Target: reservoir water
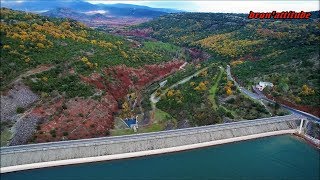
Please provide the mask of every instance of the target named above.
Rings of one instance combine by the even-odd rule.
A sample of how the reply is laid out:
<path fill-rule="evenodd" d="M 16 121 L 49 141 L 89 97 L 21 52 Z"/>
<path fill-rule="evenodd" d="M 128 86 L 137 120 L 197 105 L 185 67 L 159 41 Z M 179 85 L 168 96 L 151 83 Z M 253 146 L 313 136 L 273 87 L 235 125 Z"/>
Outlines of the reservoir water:
<path fill-rule="evenodd" d="M 167 154 L 130 159 L 111 161 L 47 168 L 1 174 L 1 180 L 12 179 L 32 180 L 39 179 L 108 179 L 112 180 L 121 179 L 137 179 L 141 180 L 152 179 L 246 179 L 300 179 L 305 180 L 320 179 L 319 171 L 320 167 L 320 151 L 301 140 L 295 137 L 288 135 L 284 135 L 257 139 L 193 150 Z"/>

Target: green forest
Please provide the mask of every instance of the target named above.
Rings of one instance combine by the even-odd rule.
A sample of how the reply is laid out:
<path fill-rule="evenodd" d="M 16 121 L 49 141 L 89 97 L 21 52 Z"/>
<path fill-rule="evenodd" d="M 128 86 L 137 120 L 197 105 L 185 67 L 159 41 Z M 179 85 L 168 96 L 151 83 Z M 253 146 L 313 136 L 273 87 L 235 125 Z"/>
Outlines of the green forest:
<path fill-rule="evenodd" d="M 157 19 L 140 25 L 134 28 L 152 28 L 151 36 L 160 40 L 178 45 L 189 47 L 197 47 L 210 53 L 212 61 L 231 64 L 231 70 L 233 75 L 239 82 L 243 86 L 250 89 L 261 81 L 265 81 L 272 82 L 276 86 L 272 89 L 266 89 L 265 93 L 285 100 L 298 105 L 316 107 L 320 107 L 319 60 L 320 29 L 317 14 L 315 11 L 309 20 L 250 20 L 243 14 L 196 13 L 183 13 L 164 16 Z"/>
<path fill-rule="evenodd" d="M 1 89 L 5 88 L 11 81 L 27 70 L 42 64 L 60 65 L 68 69 L 73 68 L 77 73 L 87 75 L 93 72 L 98 72 L 103 68 L 116 65 L 124 64 L 130 67 L 139 67 L 146 64 L 156 64 L 172 60 L 175 57 L 185 57 L 184 52 L 178 46 L 160 42 L 151 42 L 145 41 L 141 47 L 135 47 L 133 43 L 129 41 L 124 37 L 116 36 L 92 29 L 79 22 L 68 19 L 51 18 L 34 14 L 2 8 L 1 11 L 1 31 L 0 29 L 2 63 L 7 65 L 1 67 L 0 71 L 1 75 Z"/>

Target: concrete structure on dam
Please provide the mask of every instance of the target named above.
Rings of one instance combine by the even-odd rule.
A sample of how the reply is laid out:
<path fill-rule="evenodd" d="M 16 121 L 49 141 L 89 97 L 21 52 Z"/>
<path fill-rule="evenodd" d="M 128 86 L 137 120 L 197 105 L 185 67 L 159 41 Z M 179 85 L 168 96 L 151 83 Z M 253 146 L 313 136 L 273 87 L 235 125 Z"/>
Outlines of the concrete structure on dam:
<path fill-rule="evenodd" d="M 206 126 L 182 129 L 132 135 L 113 137 L 107 137 L 90 139 L 67 141 L 56 142 L 5 147 L 1 148 L 1 173 L 36 168 L 97 161 L 134 157 L 167 152 L 171 152 L 213 145 L 273 135 L 298 133 L 303 131 L 300 127 L 301 121 L 301 117 L 293 115 L 267 118 Z"/>

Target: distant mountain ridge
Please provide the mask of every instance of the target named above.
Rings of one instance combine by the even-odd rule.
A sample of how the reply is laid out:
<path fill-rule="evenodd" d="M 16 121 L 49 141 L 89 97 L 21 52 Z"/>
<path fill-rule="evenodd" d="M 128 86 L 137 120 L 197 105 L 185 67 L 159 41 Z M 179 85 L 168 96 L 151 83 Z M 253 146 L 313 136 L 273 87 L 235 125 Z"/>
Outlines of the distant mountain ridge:
<path fill-rule="evenodd" d="M 152 17 L 150 16 L 144 16 L 138 13 L 133 12 L 133 15 L 129 14 L 133 11 L 129 11 L 122 13 L 119 10 L 119 13 L 115 12 L 110 13 L 110 11 L 102 11 L 102 10 L 82 12 L 76 11 L 72 9 L 68 8 L 57 8 L 39 14 L 50 17 L 63 18 L 67 18 L 79 21 L 91 27 L 103 27 L 109 29 L 114 29 L 112 28 L 120 29 L 124 27 L 139 24 L 147 21 L 152 19 Z M 148 12 L 143 12 L 146 13 Z"/>
<path fill-rule="evenodd" d="M 77 20 L 78 19 L 82 19 L 84 20 L 90 17 L 91 16 L 85 15 L 87 14 L 77 12 L 69 8 L 55 8 L 57 9 L 50 10 L 43 13 L 41 13 L 41 15 L 50 16 L 48 17 L 53 17 L 68 18 Z"/>
<path fill-rule="evenodd" d="M 40 0 L 38 1 L 26 1 L 17 3 L 12 1 L 6 1 L 2 2 L 2 6 L 16 10 L 19 10 L 33 12 L 42 12 L 47 11 L 47 15 L 50 14 L 50 16 L 55 16 L 54 12 L 62 9 L 59 8 L 65 8 L 77 13 L 82 13 L 90 11 L 97 11 L 102 10 L 107 12 L 109 16 L 126 16 L 140 18 L 152 18 L 171 13 L 183 12 L 178 10 L 173 9 L 159 8 L 152 8 L 147 6 L 143 6 L 128 4 L 118 3 L 120 4 L 92 4 L 88 2 L 81 0 L 62 0 L 64 1 L 58 0 Z M 61 17 L 58 13 L 57 17 Z"/>

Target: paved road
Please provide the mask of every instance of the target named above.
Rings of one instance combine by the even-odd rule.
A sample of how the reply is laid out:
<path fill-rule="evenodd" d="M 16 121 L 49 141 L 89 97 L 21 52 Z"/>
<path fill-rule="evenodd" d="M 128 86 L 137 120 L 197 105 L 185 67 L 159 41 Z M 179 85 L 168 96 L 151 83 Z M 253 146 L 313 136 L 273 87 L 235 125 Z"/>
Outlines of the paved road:
<path fill-rule="evenodd" d="M 314 121 L 318 123 L 320 123 L 320 118 L 317 117 L 311 114 L 298 110 L 282 104 L 280 104 L 281 106 L 297 116 L 301 117 L 302 119 L 306 119 Z M 271 103 L 275 103 L 276 102 L 267 98 L 263 98 L 263 100 L 265 100 Z"/>
<path fill-rule="evenodd" d="M 290 115 L 285 116 L 281 116 L 251 120 L 236 122 L 212 125 L 181 129 L 148 133 L 139 134 L 114 137 L 107 137 L 87 139 L 67 141 L 44 143 L 17 146 L 5 147 L 0 148 L 1 154 L 4 154 L 18 152 L 31 151 L 51 149 L 62 148 L 78 147 L 83 146 L 91 146 L 97 144 L 106 144 L 115 142 L 119 142 L 139 140 L 145 139 L 156 138 L 160 136 L 180 136 L 186 134 L 190 134 L 202 132 L 218 130 L 225 129 L 233 129 L 243 127 L 273 123 L 288 121 L 298 120 L 302 117 L 299 113 L 295 113 Z M 231 71 L 227 69 L 228 77 Z M 242 89 L 243 91 L 246 89 Z"/>
<path fill-rule="evenodd" d="M 164 131 L 149 133 L 145 133 L 133 135 L 120 136 L 116 137 L 108 137 L 85 139 L 79 140 L 63 141 L 57 142 L 43 143 L 24 145 L 4 147 L 0 148 L 1 154 L 5 154 L 17 152 L 31 151 L 52 149 L 63 148 L 77 147 L 84 146 L 90 146 L 100 144 L 105 144 L 117 142 L 140 140 L 144 139 L 157 138 L 160 136 L 180 136 L 186 134 L 192 134 L 202 132 L 212 131 L 224 129 L 232 129 L 257 125 L 267 124 L 288 121 L 299 120 L 299 117 L 292 115 L 288 115 L 286 116 L 282 116 L 252 120 L 243 121 L 212 125 L 196 127 Z"/>
<path fill-rule="evenodd" d="M 228 64 L 227 69 L 227 73 L 228 79 L 234 82 L 234 84 L 238 87 L 241 92 L 245 94 L 254 99 L 259 99 L 261 98 L 260 95 L 259 95 L 248 90 L 238 84 L 238 82 L 236 82 L 233 78 L 231 74 L 230 67 Z"/>
<path fill-rule="evenodd" d="M 276 102 L 267 98 L 262 92 L 254 93 L 240 86 L 233 78 L 230 71 L 230 67 L 228 64 L 227 69 L 227 73 L 228 79 L 232 80 L 234 83 L 240 90 L 243 93 L 254 99 L 259 100 L 265 100 L 271 103 L 276 103 Z M 292 113 L 301 117 L 302 118 L 314 121 L 318 123 L 320 123 L 320 118 L 317 117 L 313 115 L 290 107 L 282 104 L 280 104 L 282 107 L 286 109 Z"/>
<path fill-rule="evenodd" d="M 204 68 L 187 77 L 186 77 L 183 79 L 175 83 L 168 88 L 163 91 L 161 95 L 163 95 L 170 89 L 172 89 L 178 86 L 179 85 L 183 84 L 189 81 L 194 77 L 199 75 L 202 72 L 208 69 L 208 67 L 207 67 L 205 68 Z M 160 100 L 160 96 L 158 97 L 156 97 L 156 90 L 155 92 L 151 94 L 150 99 L 150 101 L 154 104 L 155 104 Z"/>

